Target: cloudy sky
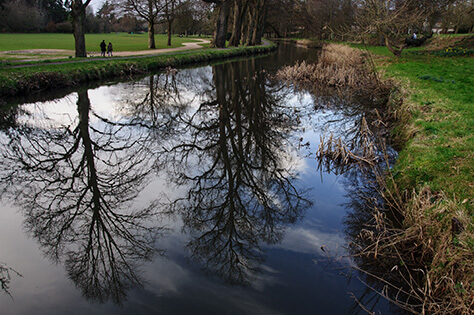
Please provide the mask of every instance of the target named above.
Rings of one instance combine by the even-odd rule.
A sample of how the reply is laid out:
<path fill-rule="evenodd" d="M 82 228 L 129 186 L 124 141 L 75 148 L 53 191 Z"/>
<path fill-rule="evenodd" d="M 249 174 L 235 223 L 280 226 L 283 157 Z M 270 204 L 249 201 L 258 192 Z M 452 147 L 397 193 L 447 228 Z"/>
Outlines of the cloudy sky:
<path fill-rule="evenodd" d="M 106 0 L 92 0 L 90 4 L 91 7 L 93 8 L 94 12 L 98 12 L 96 11 L 101 7 L 102 3 Z"/>

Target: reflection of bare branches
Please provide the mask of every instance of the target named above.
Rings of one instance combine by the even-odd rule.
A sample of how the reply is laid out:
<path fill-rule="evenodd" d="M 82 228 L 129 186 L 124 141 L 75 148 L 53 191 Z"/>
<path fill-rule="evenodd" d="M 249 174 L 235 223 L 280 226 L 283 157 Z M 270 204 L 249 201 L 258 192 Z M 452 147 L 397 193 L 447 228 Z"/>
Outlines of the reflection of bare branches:
<path fill-rule="evenodd" d="M 158 235 L 156 228 L 147 228 L 140 222 L 153 214 L 152 207 L 129 215 L 113 216 L 106 212 L 101 215 L 93 215 L 92 220 L 89 226 L 88 235 L 84 235 L 80 243 L 76 241 L 79 246 L 75 251 L 67 251 L 65 265 L 70 277 L 81 290 L 86 298 L 103 302 L 110 298 L 116 303 L 121 303 L 126 297 L 127 290 L 142 283 L 135 270 L 138 268 L 137 262 L 151 259 L 157 251 L 153 246 Z"/>
<path fill-rule="evenodd" d="M 295 221 L 309 203 L 292 183 L 293 178 L 290 154 L 285 151 L 285 132 L 291 129 L 296 120 L 291 117 L 294 111 L 279 104 L 274 92 L 267 89 L 265 72 L 256 70 L 253 60 L 213 67 L 216 92 L 209 101 L 203 103 L 193 114 L 180 116 L 181 128 L 178 132 L 183 135 L 179 141 L 168 148 L 166 156 L 174 167 L 174 177 L 178 184 L 190 185 L 187 196 L 176 200 L 169 206 L 183 215 L 186 229 L 197 235 L 188 245 L 193 258 L 203 263 L 205 270 L 220 277 L 229 284 L 250 284 L 264 258 L 260 243 L 274 243 L 280 240 L 286 225 Z"/>
<path fill-rule="evenodd" d="M 14 273 L 19 276 L 21 277 L 21 274 L 20 274 L 16 271 L 5 264 L 1 262 L 0 263 L 0 287 L 2 291 L 11 297 L 12 297 L 11 293 L 9 291 L 9 287 L 11 280 L 11 274 L 9 273 Z"/>
<path fill-rule="evenodd" d="M 370 135 L 371 142 L 361 138 L 353 147 L 353 151 L 349 151 L 346 145 L 341 144 L 337 152 L 331 148 L 320 152 L 319 163 L 326 165 L 326 170 L 344 174 L 348 183 L 348 196 L 350 201 L 347 205 L 351 209 L 346 218 L 346 233 L 350 242 L 349 250 L 357 265 L 354 269 L 363 275 L 367 290 L 363 295 L 355 299 L 357 303 L 367 309 L 374 306 L 374 297 L 383 297 L 404 310 L 417 313 L 424 299 L 422 282 L 425 267 L 416 245 L 409 245 L 413 250 L 405 253 L 405 246 L 399 242 L 402 230 L 398 229 L 402 221 L 400 213 L 402 196 L 397 194 L 397 189 L 388 189 L 388 183 L 395 185 L 394 181 L 388 181 L 386 176 L 393 161 L 393 152 L 388 150 L 383 140 L 373 136 L 371 132 L 359 132 L 360 135 Z"/>
<path fill-rule="evenodd" d="M 118 304 L 126 297 L 126 289 L 141 283 L 136 270 L 141 261 L 150 259 L 157 251 L 154 244 L 163 229 L 146 224 L 156 213 L 156 202 L 140 210 L 127 209 L 146 183 L 152 167 L 149 157 L 149 136 L 134 123 L 113 122 L 94 113 L 97 123 L 90 122 L 90 102 L 86 91 L 79 91 L 77 104 L 78 120 L 65 127 L 43 129 L 31 126 L 24 126 L 9 130 L 9 150 L 5 151 L 3 165 L 9 165 L 9 173 L 5 178 L 9 184 L 8 189 L 24 210 L 26 228 L 38 241 L 49 257 L 56 261 L 64 260 L 69 276 L 82 291 L 85 297 L 103 302 L 110 298 Z"/>
<path fill-rule="evenodd" d="M 0 130 L 8 130 L 11 126 L 15 126 L 16 124 L 16 120 L 19 114 L 17 108 L 11 107 L 6 107 L 6 105 L 2 105 L 0 102 Z"/>
<path fill-rule="evenodd" d="M 207 87 L 208 83 L 203 75 L 199 73 L 202 69 L 197 69 L 192 72 L 185 71 L 180 71 L 179 73 L 169 72 L 154 76 L 152 76 L 133 85 L 130 93 L 124 93 L 126 106 L 124 109 L 125 115 L 130 116 L 132 120 L 145 126 L 151 127 L 153 131 L 162 135 L 171 133 L 175 127 L 179 113 L 187 109 L 203 91 L 203 87 Z M 192 93 L 188 92 L 191 86 L 197 90 Z M 197 76 L 194 72 L 198 72 Z"/>

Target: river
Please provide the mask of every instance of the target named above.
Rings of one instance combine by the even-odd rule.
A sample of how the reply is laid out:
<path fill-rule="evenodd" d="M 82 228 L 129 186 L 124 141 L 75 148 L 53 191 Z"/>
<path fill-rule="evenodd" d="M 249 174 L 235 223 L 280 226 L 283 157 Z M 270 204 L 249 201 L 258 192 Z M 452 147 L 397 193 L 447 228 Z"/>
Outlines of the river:
<path fill-rule="evenodd" d="M 327 92 L 316 93 L 297 89 L 275 79 L 275 71 L 298 60 L 317 61 L 318 50 L 281 45 L 275 54 L 165 72 L 121 82 L 111 81 L 9 101 L 10 107 L 4 110 L 0 124 L 1 158 L 0 267 L 3 289 L 0 293 L 0 314 L 338 314 L 363 313 L 356 299 L 374 311 L 389 315 L 397 310 L 375 294 L 362 282 L 365 276 L 351 269 L 355 262 L 347 255 L 351 232 L 358 227 L 351 216 L 357 178 L 336 172 L 319 172 L 315 154 L 322 136 L 332 133 L 345 139 L 353 137 L 367 109 L 359 102 Z"/>

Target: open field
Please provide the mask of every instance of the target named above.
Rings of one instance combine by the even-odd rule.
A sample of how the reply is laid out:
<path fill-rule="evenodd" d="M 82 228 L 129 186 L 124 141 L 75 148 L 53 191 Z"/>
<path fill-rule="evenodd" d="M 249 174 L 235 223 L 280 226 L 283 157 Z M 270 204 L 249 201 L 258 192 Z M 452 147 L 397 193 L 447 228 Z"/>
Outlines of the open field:
<path fill-rule="evenodd" d="M 74 56 L 74 39 L 72 34 L 47 33 L 39 34 L 8 34 L 2 33 L 0 37 L 0 61 L 4 61 L 44 59 L 48 58 L 52 59 L 57 58 L 66 58 L 70 56 Z M 86 47 L 89 54 L 95 56 L 100 55 L 99 43 L 103 40 L 110 42 L 114 45 L 114 52 L 137 51 L 148 50 L 148 34 L 109 33 L 107 34 L 86 34 Z M 183 43 L 198 42 L 204 38 L 198 37 L 184 37 L 172 36 L 172 46 L 167 46 L 167 35 L 163 34 L 157 34 L 155 40 L 157 49 L 162 49 L 182 47 Z"/>

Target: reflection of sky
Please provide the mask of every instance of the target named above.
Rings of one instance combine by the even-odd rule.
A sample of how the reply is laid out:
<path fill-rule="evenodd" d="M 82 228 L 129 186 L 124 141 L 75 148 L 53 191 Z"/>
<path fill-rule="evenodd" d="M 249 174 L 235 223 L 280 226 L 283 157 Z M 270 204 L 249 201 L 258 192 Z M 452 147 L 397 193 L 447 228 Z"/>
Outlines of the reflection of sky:
<path fill-rule="evenodd" d="M 77 94 L 73 93 L 61 99 L 39 103 L 22 105 L 22 109 L 28 114 L 17 119 L 20 124 L 27 124 L 32 127 L 43 128 L 47 129 L 52 128 L 57 128 L 69 125 L 78 120 L 77 101 Z M 100 116 L 105 117 L 113 121 L 119 120 L 121 117 L 120 113 L 116 110 L 117 103 L 116 94 L 110 92 L 111 87 L 105 86 L 93 90 L 89 90 L 88 94 L 91 101 L 91 109 Z M 92 123 L 96 123 L 97 119 L 92 115 L 88 115 Z"/>
<path fill-rule="evenodd" d="M 18 120 L 19 124 L 26 124 L 32 127 L 43 128 L 47 129 L 52 128 L 56 128 L 71 124 L 71 122 L 75 121 L 78 115 L 76 101 L 77 103 L 77 97 L 75 93 L 73 93 L 62 99 L 53 101 L 32 104 L 22 105 L 22 109 L 28 114 L 26 115 L 20 116 Z"/>
<path fill-rule="evenodd" d="M 88 303 L 82 299 L 81 294 L 67 277 L 61 264 L 55 265 L 43 257 L 34 240 L 25 236 L 21 231 L 22 218 L 17 209 L 3 204 L 0 213 L 0 260 L 22 273 L 23 277 L 12 276 L 11 292 L 14 300 L 4 294 L 0 294 L 0 301 L 3 311 L 9 314 L 28 314 L 34 310 L 36 314 L 107 314 L 281 314 L 305 314 L 310 310 L 322 314 L 345 314 L 350 304 L 347 291 L 359 292 L 363 286 L 348 281 L 337 269 L 351 264 L 350 259 L 341 257 L 346 254 L 342 221 L 346 211 L 343 206 L 345 189 L 339 177 L 331 174 L 320 174 L 316 172 L 317 163 L 314 157 L 322 130 L 317 128 L 328 121 L 340 119 L 340 114 L 330 110 L 314 112 L 314 99 L 307 92 L 291 96 L 287 102 L 300 110 L 301 125 L 291 138 L 310 142 L 310 147 L 296 150 L 297 142 L 287 148 L 286 164 L 294 166 L 301 176 L 295 183 L 299 188 L 310 189 L 308 197 L 314 204 L 296 224 L 290 225 L 285 229 L 285 236 L 281 243 L 266 246 L 266 258 L 261 272 L 249 288 L 226 286 L 212 276 L 205 276 L 196 264 L 188 261 L 189 254 L 184 247 L 191 238 L 182 232 L 182 223 L 176 216 L 160 222 L 172 231 L 159 241 L 156 247 L 166 250 L 167 255 L 144 265 L 145 287 L 130 291 L 128 302 L 121 308 L 108 303 L 100 305 Z M 32 116 L 20 118 L 20 122 L 44 128 L 63 126 L 77 120 L 77 95 L 73 93 L 61 100 L 23 106 Z M 133 87 L 127 84 L 107 86 L 88 91 L 92 109 L 96 113 L 113 121 L 123 119 L 125 97 L 119 91 L 138 89 L 145 91 L 146 85 L 140 82 Z M 170 198 L 184 195 L 185 189 L 171 186 L 161 172 L 140 194 L 133 206 L 138 208 L 164 191 Z M 180 73 L 187 78 L 203 82 L 212 76 L 209 66 L 198 71 L 185 70 Z M 186 91 L 182 98 L 193 99 L 193 91 L 183 85 L 179 88 Z M 190 105 L 195 109 L 197 101 Z"/>

